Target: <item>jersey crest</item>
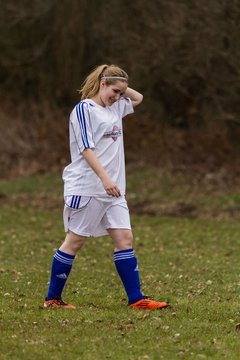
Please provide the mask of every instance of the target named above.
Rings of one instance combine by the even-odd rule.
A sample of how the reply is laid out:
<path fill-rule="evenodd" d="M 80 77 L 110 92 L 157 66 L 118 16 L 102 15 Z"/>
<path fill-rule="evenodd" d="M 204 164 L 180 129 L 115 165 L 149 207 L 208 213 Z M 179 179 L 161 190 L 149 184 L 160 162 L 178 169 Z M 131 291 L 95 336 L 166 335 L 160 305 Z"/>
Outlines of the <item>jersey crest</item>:
<path fill-rule="evenodd" d="M 110 131 L 105 132 L 103 136 L 105 138 L 112 138 L 114 142 L 115 141 L 116 141 L 118 137 L 122 135 L 122 131 L 118 126 L 114 125 L 113 129 Z"/>

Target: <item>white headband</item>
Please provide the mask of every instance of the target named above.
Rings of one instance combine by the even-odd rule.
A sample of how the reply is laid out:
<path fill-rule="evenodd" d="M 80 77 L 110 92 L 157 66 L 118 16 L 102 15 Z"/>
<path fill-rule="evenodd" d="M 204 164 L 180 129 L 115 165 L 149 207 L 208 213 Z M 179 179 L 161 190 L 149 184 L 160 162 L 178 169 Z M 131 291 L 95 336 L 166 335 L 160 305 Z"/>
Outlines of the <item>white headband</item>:
<path fill-rule="evenodd" d="M 127 83 L 128 79 L 124 77 L 112 76 L 103 76 L 102 75 L 101 80 L 113 79 L 126 81 Z"/>

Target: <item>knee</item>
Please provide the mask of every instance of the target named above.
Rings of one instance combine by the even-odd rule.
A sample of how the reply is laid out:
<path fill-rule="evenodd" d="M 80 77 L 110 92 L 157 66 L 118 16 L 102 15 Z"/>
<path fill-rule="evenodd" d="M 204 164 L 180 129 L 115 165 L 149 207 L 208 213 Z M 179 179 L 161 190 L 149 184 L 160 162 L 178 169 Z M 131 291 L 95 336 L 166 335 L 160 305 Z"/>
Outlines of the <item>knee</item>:
<path fill-rule="evenodd" d="M 124 237 L 118 240 L 120 241 L 115 242 L 115 245 L 118 250 L 125 250 L 129 249 L 133 247 L 133 237 L 132 232 L 127 232 Z"/>
<path fill-rule="evenodd" d="M 77 253 L 78 250 L 82 247 L 83 243 L 83 242 L 78 240 L 78 241 L 73 242 L 70 244 L 71 250 L 72 252 Z"/>
<path fill-rule="evenodd" d="M 75 255 L 80 248 L 82 247 L 85 242 L 86 238 L 82 236 L 77 235 L 71 232 L 68 232 L 64 241 L 60 249 L 70 254 Z"/>
<path fill-rule="evenodd" d="M 133 245 L 133 236 L 132 232 L 129 232 L 126 237 L 125 240 L 126 245 L 128 245 L 130 247 L 134 246 Z"/>

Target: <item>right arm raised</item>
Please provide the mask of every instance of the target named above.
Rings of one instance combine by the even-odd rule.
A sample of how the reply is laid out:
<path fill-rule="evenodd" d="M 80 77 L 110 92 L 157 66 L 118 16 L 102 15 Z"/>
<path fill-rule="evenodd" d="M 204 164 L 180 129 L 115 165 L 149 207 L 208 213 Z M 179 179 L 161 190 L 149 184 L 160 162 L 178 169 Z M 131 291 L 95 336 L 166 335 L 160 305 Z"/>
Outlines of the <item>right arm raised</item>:
<path fill-rule="evenodd" d="M 111 179 L 106 171 L 101 164 L 93 150 L 89 148 L 86 148 L 82 153 L 82 155 L 89 165 L 100 179 L 101 179 L 102 183 L 107 194 L 113 196 L 118 197 L 121 195 L 120 190 L 115 182 Z"/>

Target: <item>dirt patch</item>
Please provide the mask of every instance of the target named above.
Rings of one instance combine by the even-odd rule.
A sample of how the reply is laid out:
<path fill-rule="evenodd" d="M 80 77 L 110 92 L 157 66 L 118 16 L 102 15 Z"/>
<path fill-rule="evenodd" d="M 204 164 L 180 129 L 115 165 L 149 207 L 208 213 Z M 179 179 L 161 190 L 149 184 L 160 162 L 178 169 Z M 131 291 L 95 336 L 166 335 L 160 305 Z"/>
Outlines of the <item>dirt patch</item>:
<path fill-rule="evenodd" d="M 128 203 L 131 213 L 137 215 L 141 215 L 153 217 L 157 216 L 160 217 L 169 217 L 178 218 L 195 219 L 200 218 L 204 219 L 235 220 L 240 220 L 240 206 L 230 207 L 223 209 L 219 208 L 219 210 L 214 209 L 210 209 L 206 212 L 198 206 L 181 203 L 177 203 L 171 206 L 163 205 L 159 206 L 159 207 L 152 203 L 150 207 L 144 204 L 129 202 Z"/>
<path fill-rule="evenodd" d="M 220 182 L 224 183 L 228 186 L 240 185 L 240 128 L 236 127 L 234 132 L 222 124 L 211 124 L 206 129 L 195 127 L 184 129 L 164 126 L 159 122 L 154 121 L 150 122 L 144 119 L 138 119 L 134 116 L 126 122 L 125 129 L 125 137 L 126 159 L 128 164 L 140 163 L 155 166 L 158 168 L 166 168 L 174 174 L 181 174 L 185 176 L 187 181 L 194 181 L 197 183 L 211 183 L 217 186 Z"/>

